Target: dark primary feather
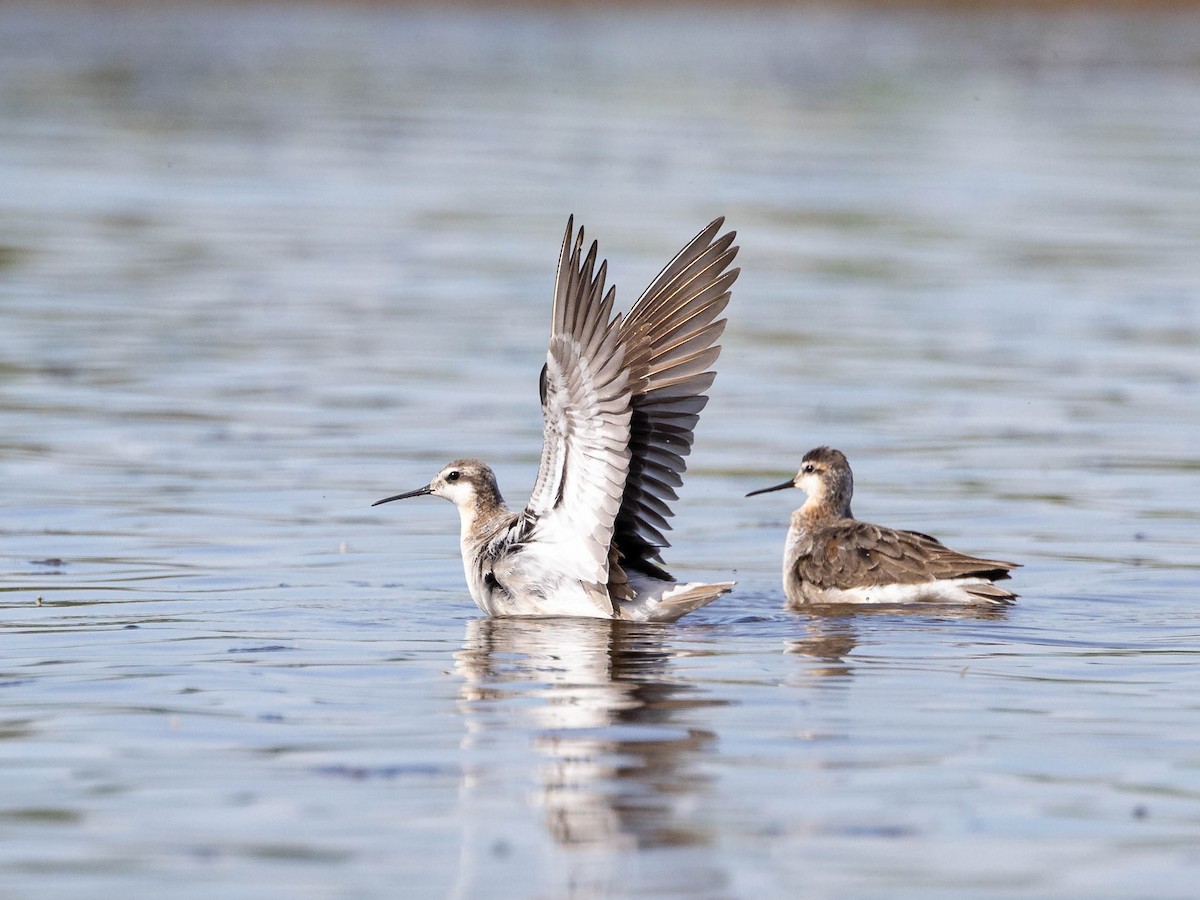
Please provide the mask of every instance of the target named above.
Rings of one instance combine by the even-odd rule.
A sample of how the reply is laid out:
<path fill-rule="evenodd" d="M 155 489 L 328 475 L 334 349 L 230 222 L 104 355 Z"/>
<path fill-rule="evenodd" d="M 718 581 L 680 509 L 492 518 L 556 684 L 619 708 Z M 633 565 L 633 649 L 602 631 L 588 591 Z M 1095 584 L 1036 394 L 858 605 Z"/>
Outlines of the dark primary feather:
<path fill-rule="evenodd" d="M 693 430 L 708 399 L 704 393 L 716 378 L 712 368 L 721 348 L 714 344 L 725 328 L 725 320 L 716 320 L 730 299 L 730 289 L 740 270 L 728 268 L 736 256 L 735 231 L 717 237 L 724 220 L 719 217 L 702 230 L 657 276 L 626 317 L 620 332 L 631 384 L 630 465 L 622 502 L 615 524 L 614 541 L 623 565 L 662 577 L 669 577 L 661 568 L 661 549 L 669 545 L 663 533 L 669 529 L 670 502 L 678 498 L 674 489 L 680 486 L 694 438 Z"/>

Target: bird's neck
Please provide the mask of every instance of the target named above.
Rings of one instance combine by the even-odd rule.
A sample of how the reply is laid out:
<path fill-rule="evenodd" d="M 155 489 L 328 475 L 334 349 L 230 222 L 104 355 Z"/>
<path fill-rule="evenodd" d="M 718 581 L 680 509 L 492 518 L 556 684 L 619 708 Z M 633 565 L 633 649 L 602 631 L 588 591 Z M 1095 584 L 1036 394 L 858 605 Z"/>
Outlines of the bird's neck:
<path fill-rule="evenodd" d="M 511 519 L 513 515 L 507 507 L 497 489 L 485 490 L 474 492 L 470 502 L 457 506 L 460 516 L 461 538 L 462 544 L 477 543 L 490 538 L 501 525 Z"/>
<path fill-rule="evenodd" d="M 803 531 L 812 531 L 817 526 L 839 519 L 853 519 L 849 501 L 839 502 L 824 493 L 813 497 L 809 497 L 803 505 L 793 513 L 791 526 L 794 530 Z"/>

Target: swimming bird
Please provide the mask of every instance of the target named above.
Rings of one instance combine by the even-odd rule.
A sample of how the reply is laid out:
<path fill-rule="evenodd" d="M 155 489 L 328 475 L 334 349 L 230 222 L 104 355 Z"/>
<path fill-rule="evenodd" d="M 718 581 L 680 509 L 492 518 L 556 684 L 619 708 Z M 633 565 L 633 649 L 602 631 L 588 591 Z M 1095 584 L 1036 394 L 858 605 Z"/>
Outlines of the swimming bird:
<path fill-rule="evenodd" d="M 1016 563 L 972 557 L 952 550 L 933 537 L 914 531 L 897 530 L 857 520 L 852 515 L 853 475 L 845 454 L 823 445 L 807 452 L 795 477 L 783 483 L 748 493 L 746 497 L 796 487 L 808 494 L 805 504 L 793 512 L 784 551 L 783 580 L 789 607 L 796 608 L 808 604 L 846 604 L 926 602 L 942 601 L 1008 603 L 1018 596 L 993 583 L 1008 578 Z"/>
<path fill-rule="evenodd" d="M 718 217 L 686 245 L 658 275 L 625 316 L 612 314 L 616 288 L 605 289 L 607 260 L 597 265 L 597 243 L 584 254 L 584 230 L 575 231 L 570 217 L 559 255 L 549 345 L 539 384 L 544 423 L 542 455 L 533 491 L 525 508 L 514 512 L 505 505 L 492 469 L 478 459 L 459 459 L 444 466 L 427 486 L 379 500 L 374 505 L 428 494 L 454 502 L 460 514 L 460 547 L 469 593 L 482 611 L 493 616 L 576 616 L 658 622 L 673 621 L 730 591 L 734 583 L 679 583 L 661 566 L 671 501 L 676 500 L 700 411 L 705 407 L 726 320 L 720 318 L 740 269 L 729 268 L 737 252 L 732 231 L 718 236 L 724 221 Z"/>

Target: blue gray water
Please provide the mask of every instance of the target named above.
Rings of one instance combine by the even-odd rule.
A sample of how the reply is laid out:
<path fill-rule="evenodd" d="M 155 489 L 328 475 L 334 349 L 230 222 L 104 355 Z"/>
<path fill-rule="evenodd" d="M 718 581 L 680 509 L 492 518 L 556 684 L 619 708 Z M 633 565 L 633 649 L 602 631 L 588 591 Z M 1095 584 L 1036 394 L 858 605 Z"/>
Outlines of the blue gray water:
<path fill-rule="evenodd" d="M 1200 15 L 886 13 L 865 11 L 455 12 L 273 5 L 94 10 L 3 4 L 0 20 L 0 893 L 14 897 L 1094 897 L 1191 895 L 1200 865 Z M 672 627 L 480 619 L 463 588 L 454 509 L 432 498 L 370 509 L 373 499 L 424 484 L 445 460 L 470 453 L 491 460 L 512 503 L 532 485 L 541 440 L 536 378 L 545 347 L 555 255 L 568 212 L 600 240 L 625 307 L 678 247 L 718 213 L 740 232 L 743 272 L 666 560 L 679 576 L 740 581 L 737 593 Z M 801 495 L 741 496 L 792 474 L 803 451 L 823 442 L 844 449 L 856 468 L 858 516 L 934 533 L 961 550 L 1023 561 L 1011 610 L 809 615 L 784 612 L 778 570 L 786 517 Z"/>

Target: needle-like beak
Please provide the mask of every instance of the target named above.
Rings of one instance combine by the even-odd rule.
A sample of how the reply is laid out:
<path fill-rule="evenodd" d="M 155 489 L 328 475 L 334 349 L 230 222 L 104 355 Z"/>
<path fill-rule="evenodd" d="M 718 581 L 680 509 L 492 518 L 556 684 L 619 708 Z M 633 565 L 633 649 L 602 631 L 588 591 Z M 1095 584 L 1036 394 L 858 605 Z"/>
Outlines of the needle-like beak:
<path fill-rule="evenodd" d="M 744 495 L 747 497 L 753 496 L 759 494 L 787 489 L 795 486 L 792 479 L 786 481 L 777 485 L 752 491 Z"/>
<path fill-rule="evenodd" d="M 377 501 L 371 505 L 376 506 L 393 501 L 431 494 L 433 489 L 429 484 L 421 488 L 392 496 Z"/>

